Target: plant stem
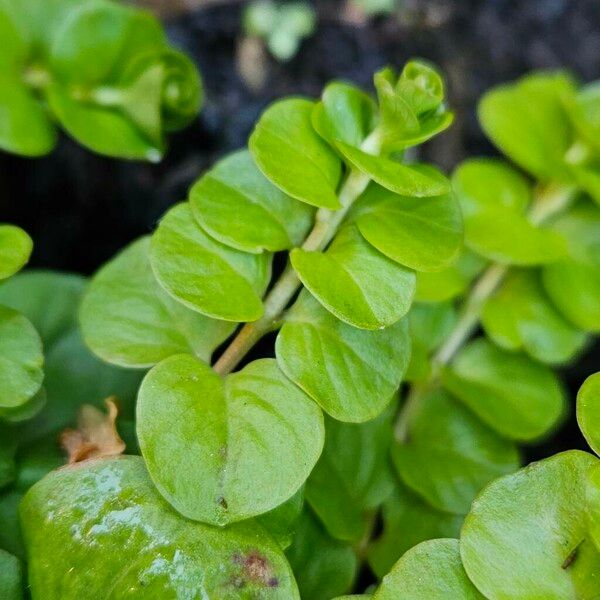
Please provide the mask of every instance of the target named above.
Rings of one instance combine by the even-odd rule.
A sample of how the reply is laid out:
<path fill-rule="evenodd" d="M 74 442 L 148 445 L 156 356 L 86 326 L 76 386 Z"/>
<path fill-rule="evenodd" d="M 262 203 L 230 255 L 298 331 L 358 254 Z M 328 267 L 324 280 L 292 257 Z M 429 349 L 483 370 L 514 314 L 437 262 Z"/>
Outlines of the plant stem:
<path fill-rule="evenodd" d="M 286 268 L 265 299 L 263 316 L 258 320 L 244 325 L 212 368 L 219 374 L 224 375 L 230 373 L 239 363 L 259 339 L 279 326 L 283 312 L 302 284 L 288 260 Z M 340 190 L 339 197 L 341 208 L 335 211 L 323 208 L 317 211 L 314 226 L 300 248 L 307 251 L 321 251 L 329 244 L 354 201 L 363 193 L 370 181 L 370 177 L 353 168 L 349 173 Z M 361 147 L 364 151 L 376 154 L 380 149 L 380 137 L 377 128 L 366 138 Z"/>
<path fill-rule="evenodd" d="M 398 415 L 395 428 L 395 437 L 400 442 L 407 442 L 409 433 L 409 424 L 412 416 L 419 406 L 426 391 L 435 385 L 442 367 L 448 364 L 471 337 L 479 325 L 482 309 L 486 301 L 495 293 L 510 270 L 510 266 L 497 263 L 493 263 L 482 273 L 464 302 L 457 322 L 445 341 L 432 358 L 430 375 L 426 381 L 413 385 Z M 556 184 L 537 187 L 528 218 L 533 224 L 538 225 L 565 209 L 572 199 L 576 190 L 572 187 L 560 186 Z"/>

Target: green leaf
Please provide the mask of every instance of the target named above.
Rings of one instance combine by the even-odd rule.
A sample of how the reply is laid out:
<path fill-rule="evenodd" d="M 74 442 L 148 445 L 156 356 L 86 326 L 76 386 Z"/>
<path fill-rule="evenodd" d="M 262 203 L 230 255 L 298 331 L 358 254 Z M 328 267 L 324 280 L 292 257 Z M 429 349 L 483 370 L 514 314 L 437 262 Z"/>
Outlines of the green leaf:
<path fill-rule="evenodd" d="M 587 471 L 586 487 L 586 523 L 589 535 L 597 550 L 600 551 L 600 469 L 597 464 Z"/>
<path fill-rule="evenodd" d="M 587 378 L 581 387 L 577 395 L 577 421 L 582 432 L 587 442 L 596 454 L 600 454 L 600 373 L 595 373 Z"/>
<path fill-rule="evenodd" d="M 291 262 L 303 284 L 323 306 L 344 322 L 363 329 L 379 329 L 393 324 L 406 314 L 410 307 L 414 293 L 416 277 L 414 272 L 399 265 L 381 253 L 366 242 L 355 226 L 347 226 L 338 234 L 326 252 L 310 252 L 297 248 L 292 251 L 290 256 Z"/>
<path fill-rule="evenodd" d="M 315 103 L 304 99 L 293 98 L 276 102 L 263 113 L 249 140 L 249 147 L 254 159 L 261 170 L 275 185 L 292 197 L 314 206 L 336 209 L 341 207 L 336 191 L 341 171 L 341 164 L 338 157 L 312 127 L 311 116 Z"/>
<path fill-rule="evenodd" d="M 77 310 L 86 282 L 85 278 L 74 274 L 53 271 L 29 270 L 12 278 L 0 286 L 0 304 L 4 305 L 20 312 L 30 320 L 40 335 L 47 350 L 66 333 L 76 326 L 77 322 L 76 318 Z"/>
<path fill-rule="evenodd" d="M 16 471 L 15 456 L 17 448 L 16 437 L 10 429 L 4 426 L 0 425 L 0 489 L 1 489 L 12 483 L 16 477 Z"/>
<path fill-rule="evenodd" d="M 306 487 L 306 499 L 331 536 L 337 539 L 355 541 L 360 540 L 367 530 L 368 511 L 375 509 L 389 496 L 394 485 L 388 460 L 388 453 L 392 437 L 392 419 L 396 403 L 392 403 L 388 409 L 374 420 L 360 424 L 341 423 L 332 419 L 326 419 L 326 440 L 322 455 L 309 478 Z"/>
<path fill-rule="evenodd" d="M 33 248 L 33 242 L 26 232 L 14 225 L 0 225 L 0 280 L 10 277 L 19 271 L 28 261 Z"/>
<path fill-rule="evenodd" d="M 395 466 L 403 482 L 435 508 L 457 514 L 466 514 L 474 497 L 487 483 L 500 476 L 516 470 L 519 466 L 519 454 L 514 444 L 502 438 L 484 424 L 466 408 L 462 406 L 441 390 L 436 390 L 424 395 L 410 416 L 408 424 L 408 439 L 404 444 L 397 443 L 391 448 Z"/>
<path fill-rule="evenodd" d="M 3 600 L 21 600 L 23 597 L 23 571 L 20 561 L 16 557 L 0 548 L 0 598 Z"/>
<path fill-rule="evenodd" d="M 537 272 L 524 270 L 511 272 L 498 292 L 487 301 L 482 312 L 482 323 L 488 336 L 498 345 L 509 350 L 523 349 L 536 360 L 551 364 L 563 363 L 573 358 L 584 346 L 587 340 L 586 335 L 575 328 L 558 313 L 545 294 Z"/>
<path fill-rule="evenodd" d="M 7 551 L 21 559 L 25 559 L 25 549 L 20 526 L 18 512 L 19 505 L 23 495 L 21 492 L 10 490 L 0 496 L 0 548 Z"/>
<path fill-rule="evenodd" d="M 380 579 L 388 573 L 396 561 L 408 550 L 426 540 L 442 537 L 458 536 L 463 517 L 458 515 L 438 511 L 411 492 L 401 483 L 397 482 L 393 495 L 383 504 L 383 533 L 369 546 L 368 557 L 369 564 Z"/>
<path fill-rule="evenodd" d="M 196 182 L 190 192 L 190 203 L 194 216 L 203 229 L 220 242 L 246 252 L 259 253 L 264 250 L 278 251 L 300 246 L 312 223 L 314 211 L 311 207 L 292 198 L 271 183 L 256 166 L 249 151 L 243 150 L 232 154 L 219 162 Z"/>
<path fill-rule="evenodd" d="M 334 147 L 337 140 L 358 148 L 364 140 L 374 128 L 375 120 L 376 105 L 372 98 L 361 90 L 353 85 L 341 82 L 333 82 L 326 86 L 321 97 L 321 101 L 315 105 L 312 115 L 312 123 L 316 131 Z"/>
<path fill-rule="evenodd" d="M 559 262 L 544 266 L 542 280 L 546 291 L 558 310 L 575 326 L 586 331 L 596 332 L 600 331 L 600 304 L 597 300 L 600 296 L 600 208 L 589 201 L 585 201 L 578 204 L 555 220 L 551 226 L 565 237 L 568 243 L 568 256 Z"/>
<path fill-rule="evenodd" d="M 465 243 L 471 250 L 488 259 L 505 264 L 532 265 L 553 262 L 562 256 L 565 250 L 564 241 L 556 232 L 533 225 L 524 213 L 531 199 L 531 193 L 527 180 L 501 160 L 489 159 L 473 159 L 465 162 L 456 169 L 453 176 L 453 184 L 463 212 L 465 227 Z"/>
<path fill-rule="evenodd" d="M 461 562 L 459 550 L 459 541 L 455 539 L 434 539 L 422 543 L 408 551 L 394 566 L 390 573 L 384 577 L 379 587 L 373 596 L 373 600 L 444 600 L 452 598 L 454 600 L 484 600 L 484 598 L 473 585 L 467 576 Z"/>
<path fill-rule="evenodd" d="M 41 339 L 30 321 L 18 312 L 0 305 L 0 408 L 13 408 L 20 407 L 36 394 L 40 388 L 44 377 L 42 368 L 44 361 Z"/>
<path fill-rule="evenodd" d="M 515 83 L 499 86 L 485 94 L 479 104 L 478 115 L 483 129 L 499 149 L 516 163 L 540 180 L 561 179 L 568 179 L 568 173 L 565 166 L 564 156 L 572 142 L 573 135 L 564 104 L 573 93 L 573 84 L 570 78 L 562 73 L 541 73 L 524 77 Z"/>
<path fill-rule="evenodd" d="M 488 600 L 514 599 L 532 600 L 540 598 L 558 600 L 596 597 L 600 592 L 600 583 L 596 575 L 600 566 L 600 556 L 588 540 L 584 516 L 586 474 L 592 466 L 598 463 L 597 459 L 586 453 L 578 451 L 568 451 L 533 464 L 526 468 L 497 480 L 488 486 L 475 501 L 462 529 L 460 547 L 462 561 L 469 577 Z"/>
<path fill-rule="evenodd" d="M 343 593 L 350 591 L 357 573 L 358 566 L 356 557 L 350 545 L 333 539 L 321 528 L 316 520 L 309 511 L 305 511 L 299 520 L 295 537 L 293 542 L 286 554 L 295 575 L 302 598 L 313 600 L 328 600 Z"/>
<path fill-rule="evenodd" d="M 596 150 L 600 149 L 600 82 L 596 81 L 581 87 L 575 96 L 567 106 L 569 113 L 574 125 L 577 129 L 579 135 L 583 137 L 586 141 L 594 146 Z"/>
<path fill-rule="evenodd" d="M 262 359 L 249 364 L 241 371 L 222 379 L 207 366 L 188 355 L 176 355 L 164 361 L 152 369 L 143 381 L 138 397 L 137 414 L 137 429 L 140 446 L 151 476 L 162 495 L 180 512 L 187 517 L 213 524 L 223 525 L 267 512 L 291 497 L 305 481 L 322 451 L 324 436 L 322 412 L 306 395 L 287 380 L 273 359 Z"/>
<path fill-rule="evenodd" d="M 206 234 L 194 220 L 189 204 L 180 203 L 166 213 L 152 237 L 150 257 L 153 270 L 160 284 L 169 294 L 189 308 L 211 317 L 231 321 L 254 321 L 263 314 L 261 296 L 269 281 L 271 268 L 271 255 L 264 253 L 259 255 L 242 252 L 223 245 Z"/>
<path fill-rule="evenodd" d="M 304 505 L 304 489 L 302 486 L 292 497 L 272 510 L 257 517 L 256 521 L 265 528 L 284 550 L 290 546 L 293 540 L 298 520 L 302 512 Z"/>
<path fill-rule="evenodd" d="M 410 340 L 406 318 L 387 328 L 375 331 L 360 330 L 341 322 L 327 311 L 305 290 L 288 313 L 276 341 L 276 356 L 281 369 L 290 379 L 310 396 L 333 418 L 349 422 L 363 422 L 374 418 L 382 412 L 399 386 L 408 363 L 410 354 Z"/>
<path fill-rule="evenodd" d="M 66 427 L 75 425 L 76 415 L 83 403 L 102 406 L 105 399 L 110 396 L 117 396 L 120 414 L 127 417 L 132 414 L 134 399 L 141 377 L 138 372 L 122 369 L 106 364 L 95 357 L 86 347 L 78 329 L 71 329 L 49 348 L 46 355 L 44 385 L 47 396 L 47 403 L 41 412 L 34 418 L 23 425 L 19 434 L 20 443 L 27 443 L 51 435 L 55 435 Z"/>
<path fill-rule="evenodd" d="M 484 338 L 479 338 L 468 345 L 460 352 L 449 368 L 444 369 L 442 379 L 445 387 L 489 426 L 508 438 L 525 441 L 534 440 L 547 433 L 557 424 L 564 411 L 564 396 L 559 380 L 553 371 L 521 354 L 508 352 L 493 345 Z"/>
<path fill-rule="evenodd" d="M 17 457 L 17 478 L 15 484 L 15 489 L 24 493 L 34 484 L 51 471 L 64 465 L 66 460 L 59 447 L 58 439 L 47 438 L 34 443 L 20 450 Z"/>
<path fill-rule="evenodd" d="M 369 154 L 360 149 L 341 142 L 336 142 L 336 146 L 349 163 L 383 187 L 397 194 L 420 198 L 425 197 L 439 196 L 450 192 L 450 183 L 444 175 L 432 167 L 424 164 L 406 165 L 385 157 Z"/>
<path fill-rule="evenodd" d="M 82 302 L 80 313 L 82 332 L 87 345 L 105 361 L 125 367 L 149 367 L 172 355 L 189 352 L 208 362 L 213 351 L 233 330 L 234 324 L 209 318 L 189 309 L 169 296 L 158 284 L 154 277 L 149 260 L 150 238 L 144 237 L 131 244 L 100 269 L 91 282 Z"/>
<path fill-rule="evenodd" d="M 41 387 L 37 393 L 24 404 L 17 407 L 4 408 L 0 409 L 0 420 L 4 420 L 6 423 L 17 424 L 35 417 L 45 406 L 47 402 L 47 395 L 44 387 Z"/>
<path fill-rule="evenodd" d="M 457 256 L 462 240 L 462 220 L 459 207 L 452 194 L 448 194 L 427 198 L 413 198 L 406 196 L 400 196 L 372 183 L 359 199 L 350 216 L 356 223 L 363 236 L 378 250 L 396 262 L 419 271 L 438 271 L 444 268 Z"/>
<path fill-rule="evenodd" d="M 259 525 L 250 522 L 223 529 L 217 529 L 183 519 L 163 502 L 150 481 L 141 458 L 127 456 L 92 461 L 55 471 L 36 484 L 26 495 L 21 505 L 20 514 L 28 550 L 29 580 L 32 596 L 52 600 L 82 597 L 103 597 L 109 591 L 114 596 L 161 598 L 203 596 L 207 598 L 228 597 L 278 599 L 299 599 L 297 588 L 281 550 Z"/>

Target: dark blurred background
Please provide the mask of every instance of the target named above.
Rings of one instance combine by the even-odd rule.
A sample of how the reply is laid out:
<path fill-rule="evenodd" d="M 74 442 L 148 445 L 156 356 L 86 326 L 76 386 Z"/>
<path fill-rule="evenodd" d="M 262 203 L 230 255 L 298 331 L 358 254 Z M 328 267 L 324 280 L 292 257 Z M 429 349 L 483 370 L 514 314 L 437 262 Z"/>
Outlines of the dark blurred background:
<path fill-rule="evenodd" d="M 185 198 L 188 186 L 219 156 L 244 145 L 258 115 L 272 99 L 291 94 L 317 96 L 325 83 L 334 78 L 350 80 L 371 90 L 373 72 L 387 63 L 400 68 L 409 57 L 423 57 L 437 63 L 446 75 L 451 105 L 458 115 L 453 128 L 423 148 L 422 156 L 450 170 L 466 156 L 496 153 L 479 129 L 475 115 L 476 101 L 487 88 L 537 69 L 568 69 L 585 82 L 600 78 L 600 0 L 401 0 L 390 14 L 370 16 L 349 0 L 320 0 L 312 3 L 316 17 L 315 32 L 302 42 L 296 55 L 286 63 L 275 60 L 267 51 L 247 44 L 241 18 L 247 3 L 212 0 L 139 0 L 137 4 L 149 6 L 163 17 L 172 41 L 190 54 L 202 70 L 207 100 L 200 116 L 189 128 L 172 138 L 167 157 L 159 164 L 130 163 L 95 156 L 63 136 L 56 150 L 47 158 L 30 160 L 0 153 L 0 221 L 22 225 L 32 236 L 36 244 L 31 266 L 63 269 L 89 274 L 129 241 L 152 230 L 158 218 L 172 204 Z M 564 374 L 570 388 L 577 389 L 584 376 L 600 368 L 597 348 Z M 580 444 L 573 418 L 568 425 L 540 454 Z"/>

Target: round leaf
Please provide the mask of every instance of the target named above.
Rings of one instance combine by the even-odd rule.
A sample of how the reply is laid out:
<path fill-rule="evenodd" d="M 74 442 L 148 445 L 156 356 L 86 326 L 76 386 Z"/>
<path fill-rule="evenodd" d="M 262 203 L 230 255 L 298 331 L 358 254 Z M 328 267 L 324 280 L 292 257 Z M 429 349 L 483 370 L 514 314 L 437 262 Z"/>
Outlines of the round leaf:
<path fill-rule="evenodd" d="M 577 420 L 580 428 L 590 447 L 598 454 L 600 454 L 600 373 L 595 373 L 587 378 L 579 390 L 577 397 Z"/>
<path fill-rule="evenodd" d="M 293 98 L 276 102 L 263 113 L 249 140 L 249 148 L 257 164 L 264 174 L 277 186 L 287 194 L 310 205 L 332 209 L 341 208 L 336 190 L 341 171 L 341 164 L 338 157 L 312 127 L 311 118 L 314 103 L 305 99 Z"/>
<path fill-rule="evenodd" d="M 404 483 L 437 509 L 458 514 L 466 514 L 474 497 L 487 483 L 500 476 L 516 470 L 519 465 L 519 454 L 514 444 L 502 438 L 486 426 L 473 414 L 439 389 L 423 397 L 416 410 L 411 413 L 408 425 L 408 441 L 402 444 L 394 444 L 392 454 L 397 471 Z"/>
<path fill-rule="evenodd" d="M 531 465 L 511 475 L 498 479 L 487 487 L 474 502 L 462 528 L 460 548 L 463 563 L 469 577 L 488 600 L 560 600 L 596 597 L 600 592 L 597 570 L 600 565 L 600 556 L 587 539 L 584 515 L 586 474 L 598 460 L 588 454 L 578 451 L 568 451 Z"/>
<path fill-rule="evenodd" d="M 408 551 L 394 566 L 391 572 L 383 578 L 380 586 L 373 595 L 373 600 L 446 600 L 451 598 L 455 600 L 484 600 L 484 598 L 473 585 L 467 576 L 461 562 L 459 551 L 459 542 L 455 539 L 435 539 L 421 543 Z"/>
<path fill-rule="evenodd" d="M 16 557 L 1 549 L 0 550 L 0 591 L 2 600 L 22 600 L 23 596 L 23 570 L 20 562 Z"/>
<path fill-rule="evenodd" d="M 285 374 L 311 397 L 333 418 L 349 422 L 361 422 L 370 420 L 382 412 L 399 386 L 410 358 L 410 341 L 407 321 L 403 319 L 388 328 L 374 331 L 361 330 L 343 323 L 327 311 L 309 293 L 303 292 L 287 316 L 276 342 L 276 354 L 279 365 Z"/>
<path fill-rule="evenodd" d="M 22 501 L 20 513 L 28 552 L 29 580 L 32 596 L 49 600 L 63 600 L 80 597 L 101 598 L 109 592 L 116 597 L 172 598 L 177 597 L 222 597 L 259 596 L 266 599 L 299 599 L 297 587 L 281 550 L 262 528 L 251 522 L 219 529 L 186 520 L 169 508 L 157 493 L 148 476 L 141 458 L 127 456 L 85 462 L 52 472 L 30 490 Z"/>
<path fill-rule="evenodd" d="M 204 230 L 220 242 L 246 252 L 260 253 L 264 250 L 277 251 L 291 248 L 301 244 L 312 223 L 313 209 L 282 192 L 267 179 L 256 166 L 249 152 L 243 149 L 222 160 L 195 183 L 190 192 L 190 204 L 195 217 Z"/>
<path fill-rule="evenodd" d="M 33 248 L 33 242 L 26 232 L 20 228 L 12 225 L 0 225 L 0 280 L 10 277 L 19 271 L 28 261 Z"/>
<path fill-rule="evenodd" d="M 460 352 L 450 367 L 445 369 L 442 376 L 445 387 L 486 423 L 502 435 L 517 440 L 533 440 L 549 432 L 556 424 L 564 412 L 564 398 L 560 382 L 553 371 L 521 354 L 504 351 L 493 345 L 483 337 L 471 343 Z"/>
<path fill-rule="evenodd" d="M 94 276 L 84 297 L 80 312 L 82 332 L 87 345 L 105 361 L 127 367 L 149 367 L 172 355 L 187 352 L 193 353 L 203 360 L 208 361 L 212 352 L 231 332 L 234 327 L 232 323 L 212 319 L 189 309 L 171 298 L 156 282 L 149 263 L 150 238 L 144 237 L 128 246 Z"/>
<path fill-rule="evenodd" d="M 292 496 L 305 481 L 317 460 L 323 447 L 324 431 L 322 412 L 306 395 L 285 378 L 272 358 L 255 361 L 238 373 L 230 375 L 223 380 L 206 365 L 187 355 L 176 355 L 164 361 L 152 369 L 144 380 L 139 393 L 137 411 L 137 430 L 141 449 L 151 477 L 164 497 L 180 512 L 188 518 L 221 525 L 245 519 L 271 510 Z"/>
<path fill-rule="evenodd" d="M 353 216 L 362 235 L 378 250 L 396 262 L 419 271 L 438 271 L 445 267 L 456 257 L 462 243 L 462 220 L 459 207 L 452 194 L 448 194 L 427 198 L 413 198 L 398 195 L 377 185 L 371 185 L 359 200 L 354 210 Z"/>
<path fill-rule="evenodd" d="M 302 282 L 321 304 L 341 320 L 353 326 L 365 329 L 379 329 L 393 324 L 406 314 L 410 307 L 414 293 L 416 277 L 414 272 L 399 265 L 368 244 L 354 226 L 343 228 L 326 252 L 310 252 L 300 249 L 294 249 L 290 256 L 292 264 Z"/>
<path fill-rule="evenodd" d="M 186 306 L 208 316 L 229 321 L 254 321 L 263 314 L 261 295 L 269 281 L 271 256 L 265 253 L 259 255 L 242 252 L 223 245 L 206 234 L 195 221 L 188 203 L 181 203 L 173 208 L 164 216 L 152 238 L 150 255 L 152 267 L 159 282 L 168 293 Z"/>

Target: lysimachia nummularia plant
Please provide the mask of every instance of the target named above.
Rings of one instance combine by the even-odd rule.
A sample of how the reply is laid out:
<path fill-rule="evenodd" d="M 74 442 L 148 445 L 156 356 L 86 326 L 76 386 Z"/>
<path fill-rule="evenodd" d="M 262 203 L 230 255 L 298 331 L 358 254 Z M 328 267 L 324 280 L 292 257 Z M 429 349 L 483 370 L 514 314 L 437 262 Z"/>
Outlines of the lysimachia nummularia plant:
<path fill-rule="evenodd" d="M 487 93 L 479 107 L 483 129 L 513 163 L 487 159 L 468 160 L 448 179 L 433 166 L 417 162 L 418 147 L 452 123 L 441 76 L 429 64 L 411 60 L 398 75 L 388 68 L 375 75 L 376 100 L 348 83 L 330 83 L 318 101 L 292 97 L 272 104 L 261 116 L 245 148 L 222 159 L 193 184 L 187 200 L 169 209 L 152 235 L 135 240 L 65 300 L 65 275 L 22 273 L 0 287 L 0 302 L 29 316 L 52 353 L 60 335 L 78 335 L 71 319 L 80 294 L 79 323 L 84 341 L 119 381 L 90 368 L 66 404 L 55 400 L 15 430 L 16 448 L 6 459 L 13 472 L 0 499 L 0 546 L 12 554 L 0 555 L 7 589 L 19 590 L 24 558 L 32 599 L 56 600 L 82 597 L 330 599 L 357 591 L 376 600 L 592 599 L 600 595 L 600 478 L 594 455 L 572 450 L 520 470 L 519 444 L 536 442 L 554 430 L 566 411 L 565 393 L 553 368 L 573 360 L 599 329 L 599 209 L 596 203 L 598 105 L 593 87 L 578 89 L 566 74 L 540 74 Z M 595 375 L 585 383 L 578 398 L 578 421 L 593 450 L 599 450 L 600 386 Z M 73 411 L 86 402 L 96 404 L 99 379 L 121 400 L 108 402 L 108 415 L 86 406 L 79 415 L 79 428 L 61 435 L 71 463 L 44 476 L 59 460 L 46 450 L 59 430 L 73 423 Z M 364 591 L 356 583 L 358 572 L 367 563 L 380 581 Z M 126 388 L 142 378 L 133 416 Z M 56 370 L 77 358 L 58 351 Z M 63 298 L 52 312 L 44 306 L 54 297 Z M 19 503 L 23 540 L 14 516 Z M 481 323 L 485 335 L 472 339 Z M 274 352 L 261 352 L 274 339 Z M 47 358 L 45 381 L 52 382 Z"/>
<path fill-rule="evenodd" d="M 170 46 L 160 23 L 149 13 L 108 0 L 0 0 L 0 37 L 2 44 L 0 55 L 0 149 L 26 156 L 40 156 L 49 153 L 56 143 L 58 125 L 83 146 L 101 154 L 130 159 L 159 160 L 165 149 L 165 133 L 183 128 L 197 115 L 202 99 L 201 80 L 196 68 L 186 56 Z"/>

